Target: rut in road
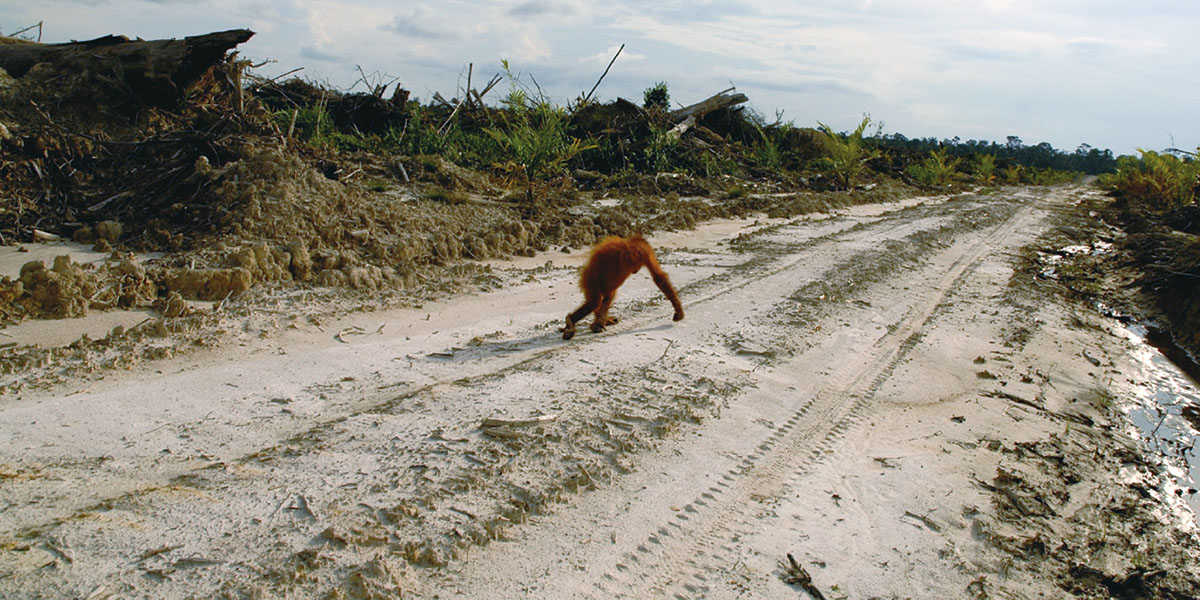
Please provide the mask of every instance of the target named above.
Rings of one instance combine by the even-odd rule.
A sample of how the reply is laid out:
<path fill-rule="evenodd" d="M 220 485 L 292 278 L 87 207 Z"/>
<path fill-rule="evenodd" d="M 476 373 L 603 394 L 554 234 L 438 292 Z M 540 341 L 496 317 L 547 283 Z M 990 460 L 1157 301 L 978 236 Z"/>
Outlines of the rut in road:
<path fill-rule="evenodd" d="M 881 315 L 861 300 L 863 289 L 843 289 L 838 301 L 847 297 L 860 312 L 875 313 L 858 321 L 879 324 L 879 335 L 863 341 L 830 334 L 798 353 L 772 364 L 773 371 L 793 374 L 782 382 L 763 377 L 736 402 L 757 408 L 743 420 L 706 426 L 704 437 L 675 449 L 684 455 L 653 466 L 654 470 L 615 490 L 602 490 L 582 508 L 568 508 L 575 534 L 551 516 L 546 525 L 518 535 L 514 548 L 488 549 L 456 573 L 430 586 L 435 589 L 456 588 L 464 598 L 485 586 L 501 597 L 516 597 L 523 591 L 546 597 L 706 597 L 739 558 L 734 542 L 762 525 L 758 513 L 796 483 L 866 411 L 872 394 L 911 348 L 940 305 L 990 253 L 1009 245 L 1015 232 L 1034 228 L 1041 216 L 1028 205 L 1011 204 L 993 216 L 994 226 L 984 218 L 975 222 L 985 233 L 953 244 L 939 237 L 940 255 L 927 261 L 906 278 L 908 297 L 892 297 L 897 306 Z M 857 265 L 858 277 L 872 269 L 869 249 L 845 262 Z M 834 324 L 856 321 L 843 311 L 832 312 Z M 807 380 L 821 383 L 810 393 L 792 383 Z M 825 324 L 810 322 L 801 332 L 810 337 Z M 870 225 L 861 239 L 873 238 L 880 230 Z M 742 452 L 712 451 L 714 447 L 732 448 L 740 445 Z M 541 550 L 527 554 L 519 550 L 527 543 Z M 820 286 L 820 279 L 805 287 L 805 294 Z M 927 236 L 930 229 L 921 229 L 909 235 Z M 555 557 L 551 564 L 537 557 Z M 888 262 L 875 254 L 874 261 Z"/>
<path fill-rule="evenodd" d="M 707 575 L 735 562 L 736 556 L 728 542 L 740 533 L 751 532 L 759 498 L 778 498 L 818 460 L 841 432 L 856 423 L 871 395 L 908 351 L 943 300 L 953 292 L 984 256 L 998 248 L 1017 230 L 1034 224 L 1033 209 L 1025 206 L 983 238 L 950 251 L 958 256 L 946 267 L 934 267 L 929 284 L 901 320 L 896 323 L 866 351 L 855 356 L 839 355 L 837 348 L 822 348 L 828 367 L 843 366 L 840 376 L 802 401 L 793 414 L 760 443 L 741 462 L 721 474 L 715 484 L 702 491 L 623 556 L 595 587 L 611 597 L 637 597 L 645 589 L 659 597 L 693 598 L 709 592 Z M 775 366 L 783 370 L 796 367 L 792 362 L 822 360 L 807 353 Z"/>
<path fill-rule="evenodd" d="M 452 369 L 464 374 L 360 405 L 359 409 L 235 461 L 217 463 L 153 488 L 117 496 L 65 518 L 25 526 L 16 536 L 21 539 L 70 539 L 78 560 L 58 574 L 52 587 L 66 592 L 83 580 L 92 560 L 113 559 L 128 565 L 112 575 L 130 589 L 169 597 L 194 595 L 200 590 L 256 589 L 265 586 L 331 586 L 399 558 L 418 564 L 443 564 L 572 492 L 634 471 L 638 454 L 690 422 L 706 421 L 731 405 L 764 401 L 757 396 L 777 392 L 757 370 L 795 368 L 827 383 L 816 393 L 793 389 L 764 438 L 740 440 L 747 452 L 713 484 L 698 490 L 673 518 L 659 525 L 607 569 L 596 584 L 616 594 L 648 574 L 637 565 L 648 560 L 691 560 L 694 574 L 742 517 L 737 508 L 753 495 L 774 494 L 834 436 L 852 422 L 863 401 L 957 281 L 1010 232 L 1033 225 L 1033 213 L 1018 200 L 967 197 L 860 221 L 848 219 L 792 223 L 736 243 L 737 254 L 676 253 L 665 263 L 679 281 L 689 319 L 676 326 L 662 325 L 659 301 L 643 298 L 622 307 L 626 320 L 609 335 L 583 336 L 569 344 L 546 345 L 542 338 L 557 335 L 549 327 L 508 333 L 508 340 L 448 353 Z M 932 270 L 934 284 L 884 309 L 861 307 L 862 319 L 882 333 L 847 339 L 831 333 L 847 314 L 841 302 L 900 270 Z M 493 415 L 527 416 L 541 412 L 559 418 L 535 429 L 479 432 L 480 419 Z M 188 562 L 165 553 L 129 561 L 177 536 L 188 540 Z M 207 567 L 149 584 L 143 574 L 149 570 L 176 572 L 199 561 Z M 34 575 L 17 579 L 38 590 L 50 580 Z M 705 588 L 696 577 L 679 587 L 685 595 Z M 653 588 L 666 591 L 679 582 L 653 581 Z M 951 265 L 939 266 L 929 256 L 951 257 Z"/>

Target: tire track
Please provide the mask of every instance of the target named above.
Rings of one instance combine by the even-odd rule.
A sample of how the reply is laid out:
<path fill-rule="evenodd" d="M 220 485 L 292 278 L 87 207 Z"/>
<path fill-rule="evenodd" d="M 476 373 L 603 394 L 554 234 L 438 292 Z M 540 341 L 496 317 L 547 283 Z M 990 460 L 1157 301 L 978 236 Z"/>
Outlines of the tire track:
<path fill-rule="evenodd" d="M 479 417 L 496 408 L 478 400 L 518 376 L 552 384 L 547 388 L 562 400 L 561 412 L 638 411 L 643 405 L 635 397 L 645 384 L 642 369 L 655 361 L 626 355 L 618 372 L 596 370 L 568 376 L 588 356 L 604 352 L 608 344 L 621 348 L 622 337 L 637 336 L 653 320 L 644 309 L 632 311 L 632 329 L 612 336 L 586 336 L 578 342 L 542 346 L 530 341 L 526 351 L 510 354 L 468 353 L 458 368 L 456 375 L 398 394 L 383 394 L 356 402 L 353 412 L 330 419 L 274 445 L 229 462 L 233 467 L 197 469 L 167 485 L 112 498 L 73 515 L 81 523 L 92 513 L 106 513 L 115 505 L 149 523 L 171 514 L 185 514 L 182 505 L 198 503 L 178 493 L 182 490 L 203 490 L 207 497 L 238 498 L 242 506 L 276 506 L 271 518 L 283 508 L 309 513 L 312 521 L 276 541 L 277 547 L 303 547 L 315 536 L 325 536 L 354 554 L 357 542 L 347 543 L 345 531 L 330 529 L 328 518 L 337 512 L 359 520 L 356 505 L 375 512 L 406 512 L 394 500 L 397 481 L 418 463 L 456 442 L 454 431 L 474 430 Z M 654 589 L 699 596 L 712 585 L 704 570 L 729 554 L 728 533 L 745 525 L 729 507 L 776 494 L 795 461 L 789 455 L 815 443 L 807 460 L 816 460 L 846 426 L 870 390 L 862 385 L 880 379 L 902 356 L 903 341 L 914 337 L 944 296 L 974 263 L 964 254 L 938 283 L 943 292 L 922 312 L 904 318 L 902 326 L 877 343 L 872 363 L 851 376 L 849 384 L 811 395 L 779 425 L 767 424 L 769 434 L 711 485 L 699 487 L 693 497 L 626 552 L 597 584 L 612 590 L 637 589 L 651 562 L 682 559 L 679 572 L 687 572 L 686 582 L 654 580 Z M 725 280 L 703 279 L 687 288 L 698 294 L 687 305 L 697 313 L 727 314 L 769 289 L 768 297 L 781 298 L 807 278 L 823 276 L 808 265 L 814 261 L 836 270 L 846 245 L 870 246 L 873 242 L 936 226 L 964 208 L 954 207 L 880 218 L 854 224 L 787 249 L 782 255 L 754 255 L 770 260 L 754 261 Z M 347 487 L 340 479 L 347 464 L 375 470 L 365 479 L 372 486 Z M 328 479 L 324 487 L 334 488 L 322 505 L 300 492 L 313 477 Z M 627 396 L 613 396 L 594 384 L 602 377 L 634 385 Z M 239 508 L 203 500 L 200 511 L 216 522 Z M 989 240 L 1017 226 L 1015 216 L 971 249 L 980 256 Z M 683 374 L 694 379 L 730 355 L 715 353 L 714 358 Z M 672 331 L 701 341 L 714 333 L 707 323 L 693 331 Z M 235 535 L 211 542 L 216 552 L 245 540 Z M 443 421 L 414 419 L 413 406 L 440 416 Z M 23 531 L 73 525 L 61 518 Z M 96 544 L 103 536 L 103 528 L 81 536 Z M 761 402 L 763 393 L 751 392 L 738 402 Z M 427 450 L 430 429 L 435 431 L 438 450 Z M 518 489 L 532 499 L 542 495 L 536 488 Z M 454 471 L 442 480 L 454 490 Z M 438 412 L 460 404 L 468 405 L 457 412 Z M 522 400 L 519 408 L 527 412 L 535 403 Z M 445 509 L 473 517 L 458 505 Z M 727 381 L 738 370 L 725 366 Z M 255 481 L 238 472 L 254 470 Z M 689 554 L 686 559 L 669 558 L 681 552 Z M 91 548 L 80 541 L 79 554 Z M 478 433 L 470 447 L 478 450 Z M 364 522 L 351 520 L 349 530 Z M 299 493 L 300 502 L 287 505 Z M 473 482 L 460 482 L 469 490 Z"/>
<path fill-rule="evenodd" d="M 781 497 L 787 488 L 832 448 L 845 432 L 859 421 L 866 402 L 908 352 L 941 303 L 967 278 L 992 248 L 1032 221 L 1033 209 L 1027 205 L 985 237 L 977 241 L 954 260 L 932 286 L 932 291 L 898 326 L 875 343 L 870 361 L 854 372 L 846 384 L 821 389 L 735 467 L 723 474 L 717 485 L 699 493 L 655 533 L 677 531 L 666 545 L 659 536 L 652 534 L 632 552 L 627 552 L 616 568 L 620 575 L 618 588 L 635 589 L 648 583 L 653 594 L 682 599 L 702 597 L 710 591 L 704 573 L 717 571 L 737 558 L 728 542 L 735 534 L 751 531 L 753 518 L 744 507 L 757 505 L 756 499 Z M 651 563 L 642 557 L 646 555 L 658 557 L 651 568 L 641 568 Z M 659 552 L 651 552 L 646 543 L 653 544 Z M 670 573 L 670 580 L 662 581 L 663 573 Z"/>
<path fill-rule="evenodd" d="M 934 272 L 928 290 L 889 331 L 873 343 L 864 362 L 824 379 L 837 381 L 804 398 L 803 394 L 776 425 L 767 424 L 768 433 L 756 441 L 739 461 L 732 461 L 708 484 L 693 473 L 675 473 L 665 478 L 681 488 L 693 489 L 689 500 L 675 507 L 666 519 L 653 516 L 653 502 L 638 503 L 647 514 L 622 515 L 644 532 L 618 544 L 614 533 L 612 557 L 588 557 L 594 568 L 588 569 L 587 578 L 597 597 L 704 597 L 713 590 L 715 573 L 720 573 L 737 562 L 735 539 L 754 530 L 757 512 L 779 497 L 837 444 L 847 431 L 861 423 L 869 399 L 921 337 L 921 332 L 942 304 L 979 265 L 989 252 L 1018 230 L 1033 225 L 1038 218 L 1027 204 L 977 240 L 956 246 L 941 254 L 947 264 L 924 268 Z M 780 371 L 818 360 L 831 360 L 820 346 L 775 366 Z M 766 386 L 738 401 L 743 404 L 768 403 L 772 395 L 788 391 Z M 803 256 L 787 261 L 786 267 L 769 269 L 775 276 L 804 262 Z M 720 290 L 708 296 L 714 299 L 726 291 Z M 807 368 L 807 373 L 819 370 L 819 366 Z"/>
<path fill-rule="evenodd" d="M 519 351 L 499 353 L 490 348 L 470 349 L 457 353 L 450 373 L 433 376 L 433 380 L 397 393 L 372 394 L 346 403 L 345 410 L 331 417 L 319 418 L 310 426 L 275 442 L 234 457 L 227 458 L 224 462 L 245 464 L 284 452 L 298 445 L 311 445 L 316 440 L 332 435 L 347 422 L 368 413 L 391 412 L 415 399 L 459 389 L 486 386 L 489 380 L 497 380 L 551 361 L 567 362 L 566 356 L 587 354 L 591 345 L 606 342 L 603 336 L 580 336 L 569 344 L 558 343 L 558 336 L 552 333 L 538 336 L 535 329 L 517 332 L 527 340 L 516 345 Z M 817 248 L 833 248 L 845 243 L 846 236 L 868 236 L 855 242 L 863 245 L 895 234 L 890 228 L 874 233 L 875 228 L 901 218 L 908 227 L 913 227 L 903 215 L 917 207 L 890 212 L 862 221 L 838 218 L 816 224 L 819 233 L 795 246 L 797 256 L 780 264 L 751 264 L 740 268 L 731 282 L 729 273 L 719 273 L 682 287 L 685 307 L 692 309 L 710 303 L 768 277 L 779 275 L 811 257 L 806 253 Z M 175 466 L 159 479 L 141 477 L 124 485 L 110 484 L 105 488 L 111 493 L 90 497 L 85 504 L 78 504 L 80 497 L 62 499 L 73 506 L 66 513 L 42 508 L 40 521 L 25 524 L 9 532 L 17 537 L 48 527 L 77 515 L 94 512 L 97 508 L 151 493 L 170 485 L 171 480 L 193 478 L 207 471 L 212 466 L 205 461 L 197 461 L 205 464 Z M 623 307 L 628 329 L 640 330 L 658 321 L 659 317 L 650 315 L 662 302 L 655 297 Z M 781 226 L 794 227 L 803 220 L 797 219 Z M 58 468 L 62 465 L 47 463 L 46 467 Z"/>

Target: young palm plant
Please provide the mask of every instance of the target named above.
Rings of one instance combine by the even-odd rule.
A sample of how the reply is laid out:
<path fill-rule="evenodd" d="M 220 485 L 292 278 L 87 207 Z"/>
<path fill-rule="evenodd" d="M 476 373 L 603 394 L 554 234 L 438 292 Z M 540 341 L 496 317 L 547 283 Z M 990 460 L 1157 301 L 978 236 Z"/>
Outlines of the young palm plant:
<path fill-rule="evenodd" d="M 506 122 L 500 127 L 485 128 L 484 132 L 496 142 L 507 161 L 496 165 L 499 170 L 505 172 L 509 182 L 525 186 L 528 197 L 532 198 L 535 181 L 551 178 L 564 172 L 568 163 L 582 152 L 595 147 L 569 135 L 566 130 L 569 118 L 564 109 L 553 106 L 544 101 L 530 101 L 521 90 L 514 90 L 504 101 L 508 108 Z"/>
<path fill-rule="evenodd" d="M 866 163 L 882 154 L 876 149 L 866 147 L 863 134 L 870 123 L 870 116 L 865 116 L 855 131 L 848 135 L 838 134 L 825 124 L 818 122 L 820 129 L 824 134 L 824 140 L 828 155 L 822 159 L 823 167 L 832 172 L 836 182 L 841 189 L 852 189 L 855 182 L 866 169 Z"/>

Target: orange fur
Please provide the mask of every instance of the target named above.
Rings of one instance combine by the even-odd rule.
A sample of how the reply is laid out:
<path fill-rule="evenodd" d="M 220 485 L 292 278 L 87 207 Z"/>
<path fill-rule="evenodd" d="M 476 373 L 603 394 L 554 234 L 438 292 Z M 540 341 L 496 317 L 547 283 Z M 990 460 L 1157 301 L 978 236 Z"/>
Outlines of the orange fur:
<path fill-rule="evenodd" d="M 680 321 L 684 316 L 682 306 L 675 290 L 658 262 L 650 245 L 640 236 L 636 235 L 629 238 L 611 236 L 604 239 L 593 248 L 588 263 L 581 272 L 580 286 L 585 298 L 584 304 L 566 317 L 566 325 L 562 331 L 564 339 L 571 339 L 575 333 L 575 324 L 594 311 L 595 319 L 590 329 L 594 332 L 604 331 L 605 326 L 618 322 L 616 318 L 609 316 L 608 312 L 615 297 L 616 291 L 630 275 L 646 267 L 655 283 L 671 303 L 675 310 L 674 321 Z"/>

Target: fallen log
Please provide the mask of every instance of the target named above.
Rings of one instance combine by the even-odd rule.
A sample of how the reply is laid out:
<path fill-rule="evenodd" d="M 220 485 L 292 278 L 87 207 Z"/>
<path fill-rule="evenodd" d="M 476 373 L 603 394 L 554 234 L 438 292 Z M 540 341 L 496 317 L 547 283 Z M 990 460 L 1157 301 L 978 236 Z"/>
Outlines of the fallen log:
<path fill-rule="evenodd" d="M 722 108 L 747 102 L 748 98 L 745 94 L 737 93 L 735 87 L 731 87 L 716 94 L 702 101 L 671 112 L 669 115 L 673 122 L 679 123 L 691 118 L 695 121 L 707 114 Z"/>
<path fill-rule="evenodd" d="M 58 71 L 91 72 L 123 83 L 141 102 L 162 107 L 173 105 L 181 99 L 183 90 L 202 76 L 210 67 L 223 59 L 227 51 L 250 39 L 255 33 L 245 28 L 176 39 L 154 40 L 131 40 L 123 36 L 110 35 L 92 40 L 53 44 L 26 42 L 5 38 L 0 45 L 0 66 L 14 78 L 24 77 L 36 64 L 49 63 Z"/>

